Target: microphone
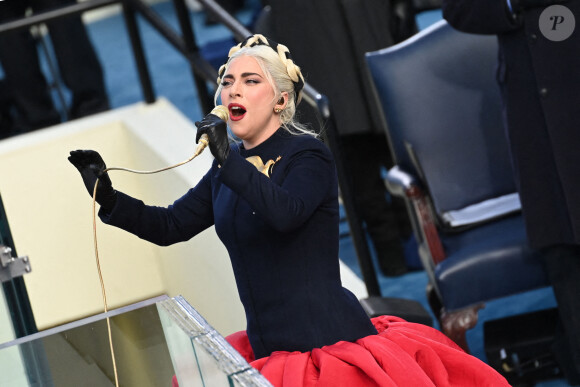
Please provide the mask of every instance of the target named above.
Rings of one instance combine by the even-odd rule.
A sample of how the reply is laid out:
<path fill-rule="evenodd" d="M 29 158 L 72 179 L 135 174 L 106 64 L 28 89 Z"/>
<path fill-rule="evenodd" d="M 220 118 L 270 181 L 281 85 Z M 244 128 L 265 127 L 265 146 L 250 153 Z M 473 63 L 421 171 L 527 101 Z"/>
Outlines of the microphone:
<path fill-rule="evenodd" d="M 226 106 L 220 105 L 216 105 L 209 114 L 213 114 L 222 120 L 227 122 L 229 115 L 229 111 Z M 200 138 L 198 147 L 195 152 L 194 157 L 200 154 L 209 144 L 209 140 L 208 135 L 204 133 Z"/>

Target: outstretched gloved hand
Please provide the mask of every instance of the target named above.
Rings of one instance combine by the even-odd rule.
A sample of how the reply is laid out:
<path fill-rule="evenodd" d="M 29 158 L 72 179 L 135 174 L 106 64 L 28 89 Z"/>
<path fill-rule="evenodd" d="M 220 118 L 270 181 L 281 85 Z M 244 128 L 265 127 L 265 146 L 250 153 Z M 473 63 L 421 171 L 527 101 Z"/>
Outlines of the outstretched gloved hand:
<path fill-rule="evenodd" d="M 76 150 L 70 152 L 68 159 L 79 171 L 87 190 L 92 197 L 96 181 L 99 180 L 95 200 L 105 211 L 110 212 L 113 208 L 116 202 L 117 196 L 117 192 L 113 189 L 111 181 L 106 171 L 106 166 L 102 158 L 98 152 L 91 150 Z"/>
<path fill-rule="evenodd" d="M 194 122 L 197 128 L 196 143 L 198 143 L 200 138 L 203 134 L 207 134 L 208 136 L 210 150 L 215 159 L 217 160 L 220 165 L 224 164 L 230 152 L 230 147 L 227 130 L 227 123 L 213 114 L 208 114 L 203 118 L 201 122 Z"/>

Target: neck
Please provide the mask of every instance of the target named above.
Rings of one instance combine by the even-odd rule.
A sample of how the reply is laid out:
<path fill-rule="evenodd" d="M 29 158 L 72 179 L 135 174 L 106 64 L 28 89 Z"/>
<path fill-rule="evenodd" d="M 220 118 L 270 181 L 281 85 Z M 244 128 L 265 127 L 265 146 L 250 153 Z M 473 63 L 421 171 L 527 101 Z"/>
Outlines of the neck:
<path fill-rule="evenodd" d="M 253 148 L 259 145 L 271 137 L 280 127 L 279 123 L 277 126 L 272 126 L 269 128 L 263 131 L 258 138 L 250 139 L 243 139 L 242 142 L 244 146 L 244 148 L 248 150 Z"/>

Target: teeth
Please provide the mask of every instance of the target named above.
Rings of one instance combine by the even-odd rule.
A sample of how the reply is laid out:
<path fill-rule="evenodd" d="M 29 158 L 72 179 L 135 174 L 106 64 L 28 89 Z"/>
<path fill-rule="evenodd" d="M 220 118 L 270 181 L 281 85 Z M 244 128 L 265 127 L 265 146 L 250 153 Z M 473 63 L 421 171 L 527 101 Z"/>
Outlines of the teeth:
<path fill-rule="evenodd" d="M 239 107 L 235 106 L 236 107 L 232 107 L 232 110 L 243 110 Z"/>

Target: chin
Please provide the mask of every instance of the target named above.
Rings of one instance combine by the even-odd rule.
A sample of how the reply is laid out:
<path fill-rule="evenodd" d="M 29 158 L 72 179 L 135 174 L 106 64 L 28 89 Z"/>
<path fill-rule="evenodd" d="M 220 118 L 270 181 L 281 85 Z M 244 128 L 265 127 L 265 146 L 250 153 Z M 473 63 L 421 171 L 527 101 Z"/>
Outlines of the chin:
<path fill-rule="evenodd" d="M 234 136 L 240 140 L 243 140 L 245 136 L 245 132 L 242 131 L 232 130 L 231 131 L 233 135 Z"/>
<path fill-rule="evenodd" d="M 248 131 L 238 127 L 237 125 L 233 125 L 229 127 L 233 135 L 241 140 L 242 140 L 247 137 L 248 133 Z"/>

